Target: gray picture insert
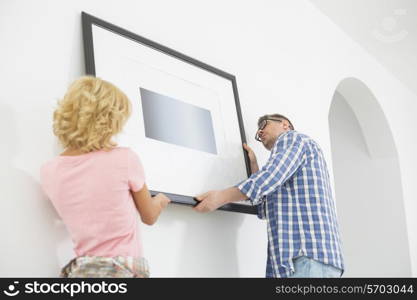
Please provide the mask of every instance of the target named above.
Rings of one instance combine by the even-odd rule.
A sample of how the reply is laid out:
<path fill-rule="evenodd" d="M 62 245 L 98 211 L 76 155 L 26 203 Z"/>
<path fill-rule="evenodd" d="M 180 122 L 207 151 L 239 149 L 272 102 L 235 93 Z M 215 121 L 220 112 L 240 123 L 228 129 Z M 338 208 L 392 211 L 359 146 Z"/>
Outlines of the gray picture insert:
<path fill-rule="evenodd" d="M 211 113 L 209 110 L 193 105 L 140 87 L 141 99 L 145 131 L 145 136 L 152 139 L 210 153 L 217 154 L 217 150 Z"/>

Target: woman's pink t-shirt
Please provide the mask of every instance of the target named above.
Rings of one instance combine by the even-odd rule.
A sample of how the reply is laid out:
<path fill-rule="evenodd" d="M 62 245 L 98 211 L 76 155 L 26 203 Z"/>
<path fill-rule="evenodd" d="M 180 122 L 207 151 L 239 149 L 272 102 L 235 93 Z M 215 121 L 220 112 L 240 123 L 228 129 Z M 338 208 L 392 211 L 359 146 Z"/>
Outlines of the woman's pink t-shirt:
<path fill-rule="evenodd" d="M 41 169 L 41 185 L 68 229 L 74 244 L 74 250 L 77 256 L 102 256 L 106 257 L 123 256 L 142 257 L 142 246 L 139 229 L 139 216 L 130 191 L 138 191 L 144 186 L 144 173 L 142 165 L 137 154 L 128 148 L 119 147 L 107 152 L 103 150 L 75 156 L 59 156 L 44 164 Z"/>

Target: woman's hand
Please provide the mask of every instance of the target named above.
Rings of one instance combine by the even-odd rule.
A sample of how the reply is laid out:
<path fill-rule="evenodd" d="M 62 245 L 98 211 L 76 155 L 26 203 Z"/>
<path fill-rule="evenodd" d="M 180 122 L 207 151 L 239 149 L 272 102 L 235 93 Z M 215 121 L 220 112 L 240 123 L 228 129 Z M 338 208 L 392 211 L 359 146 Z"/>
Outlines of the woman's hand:
<path fill-rule="evenodd" d="M 168 197 L 161 193 L 157 194 L 156 196 L 152 197 L 145 183 L 143 188 L 136 192 L 132 192 L 132 196 L 133 196 L 136 207 L 140 215 L 142 222 L 148 225 L 153 225 L 157 220 L 161 212 L 167 205 L 171 201 Z"/>
<path fill-rule="evenodd" d="M 161 210 L 165 208 L 171 201 L 166 195 L 162 193 L 158 193 L 154 198 L 155 200 L 159 201 L 159 202 L 161 209 Z"/>

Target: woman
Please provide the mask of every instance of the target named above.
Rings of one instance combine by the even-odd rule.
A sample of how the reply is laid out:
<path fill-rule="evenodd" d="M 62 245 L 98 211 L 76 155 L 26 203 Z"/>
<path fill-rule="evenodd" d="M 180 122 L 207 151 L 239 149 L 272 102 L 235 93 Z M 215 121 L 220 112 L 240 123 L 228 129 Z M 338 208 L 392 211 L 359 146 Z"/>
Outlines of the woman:
<path fill-rule="evenodd" d="M 170 201 L 165 195 L 159 194 L 152 198 L 145 183 L 144 171 L 138 156 L 129 148 L 119 147 L 112 141 L 112 137 L 120 132 L 131 112 L 131 104 L 126 95 L 111 83 L 95 77 L 85 76 L 77 80 L 71 85 L 55 111 L 53 127 L 54 132 L 65 149 L 63 153 L 44 164 L 41 169 L 41 184 L 66 226 L 74 243 L 74 250 L 77 256 L 62 269 L 60 277 L 149 277 L 149 270 L 143 254 L 139 227 L 138 212 L 143 223 L 153 225 L 162 211 Z"/>

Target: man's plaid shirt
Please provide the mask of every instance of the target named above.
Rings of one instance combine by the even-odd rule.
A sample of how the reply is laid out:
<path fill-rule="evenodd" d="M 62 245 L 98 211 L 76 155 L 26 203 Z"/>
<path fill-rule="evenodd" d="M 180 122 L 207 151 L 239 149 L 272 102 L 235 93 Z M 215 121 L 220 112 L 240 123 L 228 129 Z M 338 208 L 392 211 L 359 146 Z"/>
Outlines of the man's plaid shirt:
<path fill-rule="evenodd" d="M 258 217 L 267 220 L 268 236 L 268 256 L 266 272 L 266 277 L 287 277 L 294 273 L 293 259 L 300 256 L 306 256 L 326 264 L 339 268 L 344 269 L 335 205 L 332 194 L 327 166 L 322 152 L 317 143 L 307 136 L 292 130 L 280 135 L 275 143 L 268 161 L 260 170 L 236 186 L 243 193 L 250 199 L 253 205 L 258 205 Z"/>

